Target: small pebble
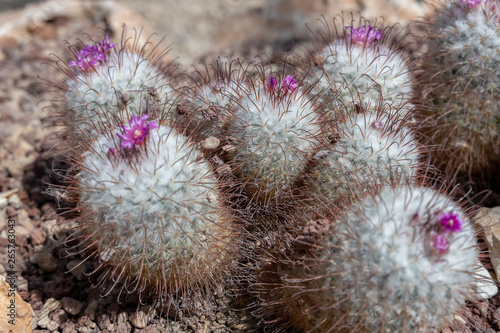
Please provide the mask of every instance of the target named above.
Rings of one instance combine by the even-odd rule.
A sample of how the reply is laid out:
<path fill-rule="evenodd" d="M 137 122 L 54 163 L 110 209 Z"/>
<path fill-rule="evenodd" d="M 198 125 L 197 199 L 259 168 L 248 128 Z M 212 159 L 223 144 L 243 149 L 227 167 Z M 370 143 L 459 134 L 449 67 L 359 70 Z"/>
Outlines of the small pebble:
<path fill-rule="evenodd" d="M 52 272 L 56 270 L 57 268 L 57 263 L 53 255 L 49 252 L 39 252 L 37 256 L 37 263 L 40 268 L 46 272 Z"/>
<path fill-rule="evenodd" d="M 96 319 L 95 318 L 96 312 L 98 305 L 98 300 L 94 300 L 90 302 L 88 306 L 85 310 L 85 315 L 89 317 L 92 320 Z"/>
<path fill-rule="evenodd" d="M 23 205 L 18 195 L 19 194 L 14 194 L 10 196 L 8 200 L 9 205 L 10 205 L 16 209 L 21 209 Z"/>
<path fill-rule="evenodd" d="M 53 298 L 48 298 L 42 308 L 38 314 L 38 319 L 40 320 L 48 316 L 51 312 L 61 308 L 62 306 L 61 301 L 57 300 Z"/>
<path fill-rule="evenodd" d="M 39 227 L 38 227 L 34 229 L 30 232 L 31 243 L 33 246 L 46 244 L 45 243 L 45 242 L 47 238 L 47 234 L 43 228 Z"/>
<path fill-rule="evenodd" d="M 81 311 L 82 307 L 82 303 L 79 301 L 72 298 L 67 297 L 63 297 L 61 301 L 62 305 L 62 306 L 67 313 L 71 315 L 75 315 L 77 314 Z"/>
<path fill-rule="evenodd" d="M 147 325 L 148 320 L 147 315 L 142 311 L 138 311 L 140 312 L 135 312 L 130 315 L 129 320 L 133 327 L 134 326 L 136 328 L 141 329 L 146 327 Z"/>
<path fill-rule="evenodd" d="M 491 298 L 495 296 L 498 292 L 498 288 L 497 286 L 484 266 L 481 266 L 476 272 L 476 277 L 475 284 L 476 293 L 475 298 L 478 300 L 486 300 Z"/>
<path fill-rule="evenodd" d="M 0 210 L 2 210 L 6 209 L 8 203 L 8 199 L 4 197 L 0 197 Z"/>

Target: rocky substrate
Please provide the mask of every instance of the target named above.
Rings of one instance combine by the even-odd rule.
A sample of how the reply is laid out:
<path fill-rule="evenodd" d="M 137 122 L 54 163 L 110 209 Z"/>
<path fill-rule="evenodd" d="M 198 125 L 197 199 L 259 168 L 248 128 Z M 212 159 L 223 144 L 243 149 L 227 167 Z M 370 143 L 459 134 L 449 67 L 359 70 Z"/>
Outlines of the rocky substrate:
<path fill-rule="evenodd" d="M 66 16 L 58 15 L 39 20 L 25 28 L 21 36 L 2 37 L 0 62 L 0 274 L 9 279 L 11 270 L 15 270 L 16 304 L 16 326 L 13 332 L 201 332 L 258 332 L 257 324 L 246 309 L 247 304 L 231 290 L 220 291 L 211 302 L 199 306 L 206 310 L 183 316 L 178 313 L 161 313 L 146 304 L 140 306 L 134 297 L 118 298 L 119 287 L 104 297 L 106 290 L 97 285 L 98 276 L 86 276 L 93 269 L 93 262 L 84 260 L 84 254 L 69 255 L 64 241 L 71 230 L 68 218 L 58 214 L 65 206 L 56 193 L 47 193 L 47 184 L 57 184 L 65 170 L 64 158 L 56 155 L 52 149 L 57 131 L 48 121 L 51 115 L 50 101 L 53 97 L 50 92 L 50 85 L 46 85 L 40 78 L 53 78 L 56 71 L 53 67 L 55 58 L 49 54 L 58 54 L 63 61 L 71 56 L 64 46 L 64 40 L 73 41 L 84 33 L 97 36 L 102 28 L 107 27 L 112 38 L 120 35 L 119 23 L 103 11 L 97 15 Z M 468 303 L 446 332 L 500 332 L 500 294 L 488 300 Z M 15 267 L 10 267 L 7 254 L 9 241 L 9 220 L 15 221 Z M 493 258 L 499 257 L 500 249 L 495 248 L 495 239 L 500 238 L 499 228 L 487 228 L 486 241 L 494 252 Z M 482 211 L 482 226 L 500 221 L 498 210 Z M 0 283 L 0 305 L 8 304 L 8 284 L 2 279 Z M 1 313 L 0 332 L 8 332 L 7 318 Z M 492 265 L 497 270 L 495 258 Z"/>

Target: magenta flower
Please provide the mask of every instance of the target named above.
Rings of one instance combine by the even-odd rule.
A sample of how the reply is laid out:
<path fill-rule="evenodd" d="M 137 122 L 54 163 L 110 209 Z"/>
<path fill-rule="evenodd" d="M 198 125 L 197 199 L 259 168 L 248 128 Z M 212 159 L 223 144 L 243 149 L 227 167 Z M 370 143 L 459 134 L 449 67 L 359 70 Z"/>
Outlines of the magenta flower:
<path fill-rule="evenodd" d="M 449 211 L 448 213 L 443 213 L 440 218 L 441 225 L 447 233 L 448 232 L 453 232 L 462 231 L 462 225 L 463 221 L 460 219 L 458 214 L 453 213 L 453 211 Z"/>
<path fill-rule="evenodd" d="M 346 26 L 345 29 L 350 32 L 351 41 L 356 44 L 366 45 L 371 44 L 374 40 L 380 40 L 382 36 L 382 31 L 372 27 L 371 25 L 365 25 L 357 29 L 351 26 Z"/>
<path fill-rule="evenodd" d="M 274 90 L 277 85 L 277 81 L 275 77 L 271 76 L 270 78 L 269 76 L 269 79 L 267 83 L 267 88 L 270 90 Z"/>
<path fill-rule="evenodd" d="M 449 249 L 449 242 L 445 236 L 444 234 L 433 235 L 431 242 L 432 249 L 438 254 L 440 255 L 446 253 Z"/>
<path fill-rule="evenodd" d="M 104 61 L 109 53 L 111 49 L 115 48 L 115 43 L 110 44 L 109 40 L 109 36 L 105 36 L 107 37 L 102 41 L 97 43 L 97 45 L 86 45 L 83 49 L 78 52 L 76 61 L 71 61 L 68 65 L 72 67 L 77 66 L 81 68 L 82 70 L 86 70 L 90 68 L 98 65 Z"/>
<path fill-rule="evenodd" d="M 128 121 L 130 126 L 120 125 L 125 133 L 123 134 L 117 134 L 118 137 L 123 140 L 121 143 L 121 147 L 125 149 L 131 149 L 135 146 L 142 145 L 151 130 L 158 128 L 155 120 L 149 122 L 145 122 L 149 115 L 145 114 L 140 117 L 134 115 L 132 119 Z"/>
<path fill-rule="evenodd" d="M 479 6 L 481 2 L 481 0 L 461 0 L 463 6 L 468 5 L 473 8 Z M 484 2 L 486 3 L 489 1 L 487 0 Z"/>
<path fill-rule="evenodd" d="M 282 90 L 285 92 L 291 92 L 295 91 L 298 87 L 298 83 L 297 82 L 294 78 L 293 76 L 286 76 L 282 83 Z"/>

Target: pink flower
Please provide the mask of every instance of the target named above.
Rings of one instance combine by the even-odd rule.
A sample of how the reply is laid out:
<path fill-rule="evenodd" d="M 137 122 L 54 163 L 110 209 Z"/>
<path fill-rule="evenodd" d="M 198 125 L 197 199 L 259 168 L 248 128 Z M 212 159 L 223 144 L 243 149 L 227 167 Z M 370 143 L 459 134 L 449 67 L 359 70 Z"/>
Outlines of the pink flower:
<path fill-rule="evenodd" d="M 71 61 L 68 65 L 72 67 L 75 66 L 79 66 L 82 70 L 86 70 L 92 67 L 96 66 L 105 61 L 106 57 L 109 53 L 112 48 L 116 47 L 114 43 L 110 44 L 109 40 L 109 36 L 105 36 L 107 37 L 102 41 L 97 43 L 97 45 L 86 45 L 83 49 L 78 52 L 76 61 Z"/>
<path fill-rule="evenodd" d="M 277 81 L 275 77 L 271 76 L 270 78 L 269 76 L 269 79 L 267 83 L 267 88 L 270 90 L 274 90 L 277 85 Z"/>
<path fill-rule="evenodd" d="M 431 242 L 432 249 L 438 254 L 440 255 L 446 253 L 449 249 L 449 242 L 445 236 L 444 234 L 433 235 Z"/>
<path fill-rule="evenodd" d="M 298 87 L 297 81 L 295 80 L 293 76 L 286 76 L 282 83 L 282 90 L 285 92 L 291 92 L 295 91 Z"/>
<path fill-rule="evenodd" d="M 365 25 L 357 29 L 351 26 L 346 26 L 345 29 L 350 32 L 351 41 L 356 44 L 366 45 L 371 44 L 374 40 L 380 40 L 382 36 L 382 31 L 372 27 L 371 25 Z"/>
<path fill-rule="evenodd" d="M 461 0 L 463 6 L 468 5 L 473 8 L 479 6 L 481 2 L 481 0 Z M 485 3 L 489 2 L 487 1 L 489 0 L 485 0 Z"/>
<path fill-rule="evenodd" d="M 130 126 L 120 125 L 125 133 L 123 134 L 117 134 L 118 137 L 123 140 L 121 143 L 121 147 L 125 149 L 132 149 L 134 146 L 143 144 L 145 139 L 149 134 L 151 130 L 158 128 L 156 121 L 145 122 L 149 115 L 145 114 L 140 117 L 134 115 L 132 119 L 128 121 Z"/>
<path fill-rule="evenodd" d="M 448 232 L 453 232 L 462 231 L 462 225 L 463 221 L 460 219 L 458 214 L 453 213 L 453 211 L 449 211 L 448 213 L 443 213 L 440 218 L 441 225 L 447 233 Z"/>

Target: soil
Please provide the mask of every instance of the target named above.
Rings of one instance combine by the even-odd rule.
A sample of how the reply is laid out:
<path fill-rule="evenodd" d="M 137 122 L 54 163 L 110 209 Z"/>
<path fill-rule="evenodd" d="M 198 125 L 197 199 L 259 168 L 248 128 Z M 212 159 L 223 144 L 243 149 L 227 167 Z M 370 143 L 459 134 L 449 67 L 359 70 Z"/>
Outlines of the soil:
<path fill-rule="evenodd" d="M 18 274 L 17 284 L 20 296 L 30 304 L 36 315 L 32 322 L 33 332 L 121 332 L 256 332 L 263 331 L 252 318 L 245 301 L 231 290 L 220 291 L 212 302 L 204 305 L 205 311 L 175 319 L 166 315 L 159 315 L 147 305 L 137 305 L 137 300 L 132 297 L 117 302 L 117 290 L 103 297 L 105 290 L 96 285 L 97 277 L 84 274 L 92 270 L 92 262 L 83 262 L 84 256 L 80 254 L 69 255 L 64 242 L 70 231 L 65 227 L 67 218 L 57 214 L 65 205 L 58 198 L 57 193 L 47 193 L 47 184 L 56 184 L 62 180 L 61 174 L 66 168 L 63 157 L 55 154 L 52 148 L 56 140 L 57 128 L 50 126 L 52 86 L 46 83 L 42 78 L 53 80 L 58 74 L 52 54 L 58 54 L 63 62 L 70 57 L 70 52 L 62 46 L 64 40 L 71 40 L 85 32 L 91 35 L 100 35 L 101 31 L 98 27 L 106 27 L 106 21 L 76 20 L 57 18 L 31 31 L 29 36 L 18 43 L 4 44 L 2 50 L 4 57 L 0 61 L 0 264 L 0 274 L 4 274 L 6 265 L 7 233 L 6 218 L 16 219 L 17 266 Z M 500 331 L 500 294 L 489 300 L 469 303 L 445 332 L 484 332 L 491 333 Z"/>

